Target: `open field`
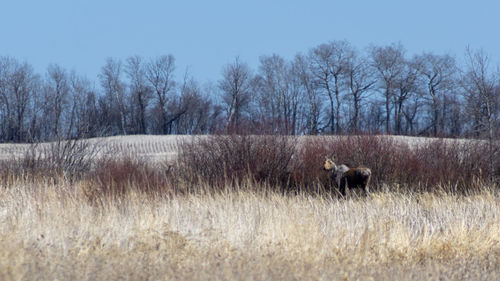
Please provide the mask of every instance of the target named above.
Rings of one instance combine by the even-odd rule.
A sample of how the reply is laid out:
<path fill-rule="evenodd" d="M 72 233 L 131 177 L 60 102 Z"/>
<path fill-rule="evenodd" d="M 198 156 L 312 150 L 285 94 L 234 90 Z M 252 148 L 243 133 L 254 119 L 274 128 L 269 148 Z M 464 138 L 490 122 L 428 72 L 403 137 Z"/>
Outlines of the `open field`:
<path fill-rule="evenodd" d="M 217 187 L 208 184 L 204 177 L 179 177 L 183 172 L 198 171 L 182 168 L 195 163 L 189 161 L 170 170 L 163 170 L 158 165 L 146 166 L 159 161 L 173 162 L 178 157 L 180 140 L 191 142 L 193 138 L 185 136 L 135 136 L 88 140 L 108 157 L 129 154 L 144 160 L 139 161 L 109 161 L 101 163 L 77 180 L 57 172 L 46 177 L 47 167 L 45 160 L 17 164 L 9 161 L 2 162 L 0 197 L 0 280 L 299 280 L 500 280 L 500 193 L 497 182 L 488 182 L 473 171 L 454 186 L 446 175 L 456 177 L 466 172 L 461 167 L 475 166 L 475 150 L 457 154 L 455 143 L 449 146 L 438 143 L 421 150 L 425 155 L 404 160 L 408 171 L 398 171 L 403 163 L 398 157 L 410 151 L 403 150 L 391 155 L 395 143 L 407 143 L 413 150 L 430 139 L 394 137 L 395 142 L 385 142 L 369 137 L 359 142 L 363 149 L 350 160 L 373 161 L 377 187 L 368 197 L 352 194 L 347 199 L 325 189 L 283 193 L 266 180 L 259 182 L 244 177 Z M 273 153 L 287 151 L 279 141 L 261 142 L 219 142 L 230 147 L 227 155 L 232 158 L 249 144 L 266 144 L 279 150 L 262 150 L 258 147 L 246 154 L 258 153 L 256 162 L 271 162 Z M 300 137 L 298 147 L 314 148 L 307 159 L 315 163 L 324 150 L 316 150 L 320 144 L 342 151 L 359 148 L 343 144 L 344 140 L 331 141 L 309 137 Z M 0 149 L 6 159 L 22 157 L 29 145 L 1 144 Z M 423 185 L 422 179 L 431 186 L 429 192 L 406 185 L 413 183 Z M 187 150 L 195 156 L 203 153 L 204 147 L 200 150 Z M 426 176 L 431 171 L 437 176 L 432 183 Z M 206 165 L 220 163 L 222 158 L 213 158 Z M 432 169 L 420 169 L 421 163 L 427 163 Z M 252 161 L 241 170 L 249 173 Z M 433 185 L 449 184 L 450 190 Z M 434 171 L 443 164 L 447 169 Z M 305 156 L 297 154 L 294 162 Z M 365 152 L 372 148 L 377 149 L 372 153 Z"/>
<path fill-rule="evenodd" d="M 105 200 L 98 206 L 88 203 L 80 193 L 84 186 L 54 185 L 19 185 L 14 188 L 0 190 L 0 280 L 172 280 L 354 280 L 358 279 L 399 280 L 498 280 L 500 276 L 500 196 L 497 191 L 485 190 L 475 195 L 465 196 L 422 194 L 373 193 L 369 198 L 342 200 L 307 195 L 287 196 L 272 193 L 233 191 L 211 195 L 195 194 L 173 197 L 151 197 L 132 191 L 119 200 Z"/>
<path fill-rule="evenodd" d="M 168 135 L 133 135 L 131 136 L 118 136 L 102 138 L 94 138 L 86 140 L 89 144 L 96 146 L 100 152 L 105 153 L 109 152 L 118 154 L 129 153 L 139 157 L 154 161 L 162 161 L 166 159 L 169 161 L 175 160 L 180 143 L 186 142 L 190 142 L 194 139 L 206 138 L 207 136 Z M 25 153 L 32 145 L 28 144 L 8 144 L 2 143 L 0 146 L 0 160 L 9 158 L 22 157 Z M 403 136 L 385 136 L 394 140 L 399 143 L 404 143 L 413 146 L 429 141 L 436 140 L 435 138 L 427 138 Z M 290 139 L 300 145 L 319 138 L 328 139 L 343 138 L 336 136 L 325 136 L 321 137 L 313 136 L 301 136 L 299 137 L 290 137 Z M 37 149 L 41 149 L 49 147 L 51 143 L 43 143 L 38 145 Z M 462 143 L 468 141 L 463 139 L 454 140 L 453 138 L 446 141 Z"/>
<path fill-rule="evenodd" d="M 120 154 L 127 153 L 131 153 L 135 156 L 142 157 L 153 161 L 166 159 L 171 160 L 175 159 L 178 148 L 178 143 L 188 141 L 193 138 L 190 136 L 180 136 L 164 135 L 160 136 L 148 135 L 138 135 L 136 136 L 120 136 L 101 138 L 94 138 L 86 140 L 90 145 L 94 146 L 102 153 L 115 153 Z M 29 144 L 0 144 L 0 159 L 5 159 L 25 156 L 24 155 L 26 150 L 34 146 Z M 36 148 L 41 150 L 50 146 L 50 143 L 43 143 L 36 146 Z"/>

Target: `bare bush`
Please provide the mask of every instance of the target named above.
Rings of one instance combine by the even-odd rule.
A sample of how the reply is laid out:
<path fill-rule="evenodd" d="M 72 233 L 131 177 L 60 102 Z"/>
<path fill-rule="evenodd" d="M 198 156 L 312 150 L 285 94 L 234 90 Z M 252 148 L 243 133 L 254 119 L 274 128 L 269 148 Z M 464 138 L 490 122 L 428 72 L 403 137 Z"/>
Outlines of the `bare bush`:
<path fill-rule="evenodd" d="M 295 185 L 300 186 L 304 189 L 311 190 L 330 190 L 334 183 L 332 180 L 324 170 L 322 161 L 329 152 L 330 150 L 329 141 L 324 138 L 310 138 L 309 136 L 297 150 L 292 166 L 293 173 L 294 177 L 293 178 Z"/>
<path fill-rule="evenodd" d="M 60 140 L 50 143 L 34 143 L 29 146 L 21 157 L 11 157 L 11 159 L 2 161 L 2 173 L 1 175 L 4 179 L 8 177 L 16 178 L 20 177 L 27 181 L 47 180 L 55 182 L 61 179 L 71 182 L 81 179 L 85 174 L 91 170 L 92 165 L 100 151 L 99 146 L 83 139 L 75 139 L 73 140 Z"/>
<path fill-rule="evenodd" d="M 483 184 L 495 184 L 499 168 L 492 174 L 488 168 L 489 150 L 486 142 L 443 139 L 428 139 L 412 145 L 387 136 L 364 135 L 336 137 L 307 138 L 298 146 L 290 145 L 294 138 L 277 136 L 239 136 L 234 135 L 202 138 L 180 146 L 178 169 L 179 176 L 192 182 L 204 182 L 216 186 L 224 186 L 228 181 L 234 184 L 245 179 L 252 179 L 279 185 L 287 190 L 314 192 L 333 191 L 332 187 L 336 186 L 323 169 L 322 165 L 325 158 L 333 154 L 337 163 L 353 167 L 364 166 L 371 169 L 371 185 L 375 190 L 385 186 L 402 191 L 435 191 L 466 192 L 479 188 Z"/>
<path fill-rule="evenodd" d="M 105 157 L 96 161 L 94 168 L 86 174 L 85 178 L 86 186 L 84 192 L 88 200 L 92 202 L 100 202 L 105 199 L 110 198 L 121 198 L 130 192 L 141 192 L 153 196 L 160 196 L 164 194 L 172 194 L 174 190 L 171 184 L 168 184 L 170 174 L 158 169 L 156 169 L 143 160 L 133 156 L 128 155 L 119 157 Z"/>
<path fill-rule="evenodd" d="M 372 170 L 372 182 L 376 188 L 385 185 L 397 186 L 401 188 L 415 190 L 441 190 L 467 192 L 486 182 L 494 184 L 490 179 L 499 176 L 490 174 L 488 167 L 489 149 L 486 143 L 479 141 L 460 141 L 439 139 L 423 141 L 414 148 L 405 143 L 397 142 L 393 138 L 382 136 L 349 136 L 345 138 L 331 139 L 321 146 L 328 148 L 328 152 L 333 154 L 338 163 L 355 167 L 361 165 L 368 167 Z"/>
<path fill-rule="evenodd" d="M 97 198 L 101 194 L 105 196 L 122 194 L 128 190 L 128 186 L 137 183 L 141 191 L 151 194 L 164 194 L 197 192 L 203 189 L 220 190 L 227 187 L 252 188 L 253 183 L 267 183 L 259 186 L 288 192 L 337 193 L 336 185 L 324 170 L 322 165 L 325 157 L 333 154 L 337 163 L 352 167 L 365 166 L 372 170 L 370 185 L 375 190 L 389 186 L 392 190 L 409 191 L 434 191 L 469 192 L 485 184 L 498 186 L 500 171 L 500 160 L 496 160 L 494 169 L 490 170 L 488 142 L 469 140 L 427 139 L 411 144 L 386 136 L 301 137 L 237 135 L 195 137 L 178 144 L 177 162 L 170 161 L 166 166 L 152 164 L 135 156 L 133 147 L 125 146 L 112 152 L 101 153 L 104 147 L 87 140 L 74 140 L 30 145 L 22 158 L 0 161 L 0 177 L 7 185 L 19 178 L 31 182 L 42 181 L 74 183 L 83 179 L 92 184 L 90 197 Z"/>
<path fill-rule="evenodd" d="M 267 182 L 272 185 L 281 184 L 287 181 L 290 176 L 290 163 L 295 151 L 295 145 L 289 137 L 283 136 L 219 135 L 206 138 L 199 138 L 181 145 L 177 165 L 177 171 L 179 176 L 191 182 L 197 182 L 204 181 L 215 187 L 221 187 L 228 183 L 237 184 L 245 180 L 254 180 L 258 182 Z"/>

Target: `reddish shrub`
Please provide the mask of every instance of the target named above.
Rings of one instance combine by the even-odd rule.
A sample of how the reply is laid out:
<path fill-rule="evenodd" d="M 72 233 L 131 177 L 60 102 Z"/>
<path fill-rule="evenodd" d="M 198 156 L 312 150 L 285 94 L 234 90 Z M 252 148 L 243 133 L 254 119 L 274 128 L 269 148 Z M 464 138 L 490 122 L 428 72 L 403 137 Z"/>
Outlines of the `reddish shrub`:
<path fill-rule="evenodd" d="M 398 160 L 405 156 L 403 152 L 407 151 L 409 147 L 396 143 L 393 139 L 380 136 L 349 136 L 331 139 L 328 144 L 329 153 L 335 158 L 335 163 L 344 164 L 350 167 L 366 166 L 372 170 L 372 184 L 379 184 L 393 178 L 397 177 L 397 169 L 400 162 Z"/>
<path fill-rule="evenodd" d="M 453 191 L 466 191 L 478 186 L 477 182 L 483 182 L 493 177 L 488 171 L 488 147 L 484 143 L 476 141 L 464 142 L 440 139 L 434 140 L 424 140 L 414 148 L 403 142 L 397 142 L 394 138 L 383 136 L 349 136 L 344 138 L 333 138 L 328 142 L 327 147 L 339 164 L 345 164 L 350 167 L 365 166 L 372 170 L 372 183 L 375 187 L 384 184 L 392 185 L 397 184 L 405 188 L 415 190 L 430 190 L 437 188 Z"/>
<path fill-rule="evenodd" d="M 388 136 L 374 136 L 310 137 L 270 136 L 229 135 L 198 138 L 191 142 L 181 144 L 176 165 L 163 169 L 153 167 L 132 157 L 108 158 L 96 161 L 88 157 L 83 148 L 53 147 L 43 154 L 32 148 L 23 159 L 0 161 L 0 178 L 6 187 L 20 180 L 32 182 L 46 181 L 54 184 L 63 179 L 73 183 L 82 179 L 88 182 L 88 197 L 93 200 L 106 197 L 119 197 L 132 189 L 154 195 L 189 192 L 202 190 L 210 191 L 223 189 L 229 186 L 251 188 L 271 187 L 290 192 L 302 191 L 319 192 L 330 189 L 334 184 L 323 167 L 325 157 L 333 156 L 337 164 L 345 164 L 350 167 L 367 166 L 372 172 L 370 187 L 374 189 L 385 184 L 407 190 L 441 190 L 457 192 L 467 192 L 486 184 L 498 186 L 500 174 L 500 143 L 491 148 L 487 142 L 477 141 L 431 139 L 423 140 L 417 145 L 411 146 Z M 300 146 L 294 143 L 300 139 Z"/>
<path fill-rule="evenodd" d="M 87 179 L 90 183 L 92 187 L 91 196 L 119 197 L 132 189 L 154 195 L 172 191 L 171 186 L 167 184 L 167 174 L 163 173 L 159 170 L 152 168 L 144 162 L 128 157 L 113 159 L 102 159 L 97 162 L 94 169 L 87 175 Z"/>
<path fill-rule="evenodd" d="M 293 141 L 287 136 L 261 136 L 239 135 L 218 135 L 195 139 L 189 143 L 182 143 L 177 163 L 177 175 L 186 181 L 192 183 L 207 182 L 214 188 L 225 188 L 227 184 L 236 185 L 243 181 L 250 180 L 258 182 L 267 182 L 272 186 L 281 184 L 289 180 L 291 173 L 289 166 L 295 151 Z"/>
<path fill-rule="evenodd" d="M 314 189 L 318 186 L 324 189 L 328 189 L 333 186 L 333 182 L 323 168 L 323 162 L 328 155 L 331 154 L 329 147 L 329 142 L 323 138 L 311 137 L 304 137 L 306 138 L 297 150 L 296 154 L 292 162 L 292 169 L 294 173 L 293 183 L 297 186 L 310 190 Z"/>
<path fill-rule="evenodd" d="M 429 142 L 416 148 L 414 152 L 419 163 L 422 165 L 420 173 L 415 175 L 414 181 L 423 182 L 425 187 L 437 186 L 444 188 L 450 188 L 463 191 L 477 187 L 477 182 L 486 182 L 491 175 L 488 170 L 488 148 L 484 143 L 478 142 L 464 142 L 438 139 Z"/>
<path fill-rule="evenodd" d="M 336 163 L 353 167 L 364 166 L 372 169 L 371 186 L 376 189 L 384 184 L 406 190 L 444 190 L 464 192 L 477 187 L 489 179 L 495 176 L 488 167 L 488 148 L 485 143 L 476 141 L 462 142 L 447 140 L 423 140 L 420 144 L 413 147 L 392 137 L 368 135 L 361 136 L 323 137 L 302 137 L 300 145 L 295 148 L 289 144 L 295 139 L 290 137 L 272 136 L 215 136 L 198 140 L 182 146 L 178 163 L 179 175 L 190 182 L 207 182 L 215 187 L 222 187 L 229 183 L 234 184 L 248 179 L 276 184 L 288 190 L 318 191 L 331 188 L 334 184 L 322 166 L 326 157 L 333 156 Z"/>

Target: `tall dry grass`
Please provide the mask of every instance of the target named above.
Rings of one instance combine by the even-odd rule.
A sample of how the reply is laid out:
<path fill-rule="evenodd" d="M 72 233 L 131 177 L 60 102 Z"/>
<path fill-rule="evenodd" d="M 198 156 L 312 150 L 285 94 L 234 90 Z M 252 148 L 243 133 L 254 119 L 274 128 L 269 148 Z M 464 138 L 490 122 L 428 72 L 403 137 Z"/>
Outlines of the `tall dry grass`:
<path fill-rule="evenodd" d="M 486 156 L 481 144 L 450 145 L 439 140 L 416 147 L 398 145 L 384 138 L 372 136 L 347 138 L 316 139 L 297 145 L 284 138 L 231 137 L 203 138 L 181 147 L 179 160 L 175 165 L 155 166 L 146 161 L 127 156 L 111 155 L 92 162 L 83 171 L 66 167 L 81 167 L 83 162 L 66 160 L 80 159 L 78 149 L 52 149 L 52 159 L 30 155 L 21 161 L 7 160 L 0 162 L 0 280 L 172 280 L 290 280 L 301 279 L 312 280 L 365 279 L 394 280 L 450 279 L 455 280 L 497 280 L 500 276 L 500 195 L 497 178 L 500 170 L 484 171 L 483 160 Z M 353 165 L 364 164 L 373 169 L 375 189 L 368 197 L 339 198 L 329 187 L 328 177 L 320 168 L 325 155 L 333 151 L 339 161 Z"/>
<path fill-rule="evenodd" d="M 0 188 L 0 280 L 7 280 L 288 280 L 349 280 L 353 279 L 404 280 L 498 280 L 500 276 L 500 195 L 497 190 L 486 188 L 465 196 L 446 193 L 376 192 L 365 198 L 340 199 L 303 193 L 293 196 L 285 196 L 279 193 L 259 191 L 267 188 L 245 188 L 206 193 L 199 192 L 173 196 L 151 196 L 132 183 L 121 197 L 104 197 L 99 205 L 89 201 L 85 193 L 93 182 L 84 181 L 71 185 L 66 181 L 41 184 L 19 181 L 7 188 Z M 198 190 L 210 190 L 206 186 Z"/>

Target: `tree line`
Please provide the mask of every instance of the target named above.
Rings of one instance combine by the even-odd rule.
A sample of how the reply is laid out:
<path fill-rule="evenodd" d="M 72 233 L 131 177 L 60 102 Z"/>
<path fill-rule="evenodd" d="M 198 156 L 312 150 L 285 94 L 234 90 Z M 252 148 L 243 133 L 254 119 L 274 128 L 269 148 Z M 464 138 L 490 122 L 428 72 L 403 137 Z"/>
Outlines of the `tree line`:
<path fill-rule="evenodd" d="M 500 71 L 484 51 L 467 48 L 461 63 L 449 54 L 425 53 L 409 56 L 402 45 L 396 43 L 385 46 L 371 46 L 361 51 L 346 41 L 332 41 L 315 47 L 288 60 L 277 54 L 260 56 L 257 70 L 237 58 L 224 66 L 219 80 L 204 88 L 188 72 L 182 77 L 175 77 L 176 70 L 175 59 L 171 54 L 147 59 L 134 55 L 124 60 L 108 58 L 101 69 L 97 81 L 91 81 L 83 76 L 55 64 L 50 65 L 44 74 L 36 74 L 31 64 L 9 57 L 0 57 L 0 142 L 48 141 L 56 139 L 135 134 L 204 134 L 238 132 L 294 135 L 317 134 L 382 133 L 387 134 L 493 138 L 498 135 L 500 124 Z"/>

